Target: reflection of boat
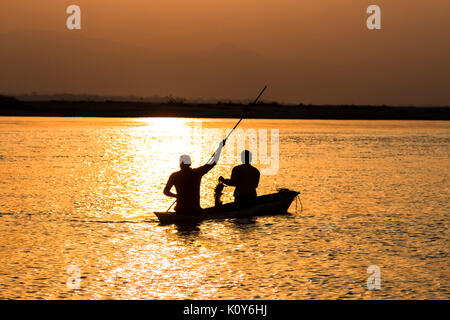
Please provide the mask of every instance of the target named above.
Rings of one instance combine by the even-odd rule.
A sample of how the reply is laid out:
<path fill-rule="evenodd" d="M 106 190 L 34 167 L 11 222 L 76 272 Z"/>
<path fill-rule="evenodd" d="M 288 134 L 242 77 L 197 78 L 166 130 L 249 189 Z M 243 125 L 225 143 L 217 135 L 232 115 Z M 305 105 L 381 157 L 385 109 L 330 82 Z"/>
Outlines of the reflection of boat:
<path fill-rule="evenodd" d="M 277 193 L 259 196 L 252 205 L 246 208 L 239 208 L 233 202 L 216 207 L 205 208 L 200 215 L 183 215 L 170 212 L 154 212 L 161 224 L 195 224 L 205 220 L 219 219 L 240 218 L 268 215 L 277 215 L 286 214 L 288 209 L 293 201 L 299 193 L 298 192 L 285 189 L 280 189 Z"/>

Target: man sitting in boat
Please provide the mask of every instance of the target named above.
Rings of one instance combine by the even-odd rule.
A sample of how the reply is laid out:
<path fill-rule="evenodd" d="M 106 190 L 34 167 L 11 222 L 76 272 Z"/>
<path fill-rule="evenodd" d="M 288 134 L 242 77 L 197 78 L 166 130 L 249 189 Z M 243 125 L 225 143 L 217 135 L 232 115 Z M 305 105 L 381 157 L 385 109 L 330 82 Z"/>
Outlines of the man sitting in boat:
<path fill-rule="evenodd" d="M 252 154 L 249 150 L 244 150 L 241 154 L 242 165 L 237 166 L 233 168 L 230 179 L 225 179 L 223 176 L 219 177 L 219 181 L 227 185 L 236 187 L 234 192 L 235 202 L 238 206 L 242 207 L 246 207 L 250 205 L 257 198 L 257 194 L 256 189 L 258 186 L 260 177 L 260 173 L 258 169 L 251 165 L 252 158 Z"/>
<path fill-rule="evenodd" d="M 164 194 L 169 197 L 173 197 L 177 199 L 177 203 L 175 207 L 176 214 L 196 215 L 201 213 L 200 200 L 200 186 L 202 177 L 207 173 L 217 164 L 221 154 L 222 149 L 226 141 L 223 139 L 211 160 L 206 164 L 197 168 L 191 168 L 191 159 L 189 155 L 184 155 L 180 156 L 180 170 L 171 174 L 164 190 Z M 172 186 L 175 186 L 176 194 L 171 192 Z"/>

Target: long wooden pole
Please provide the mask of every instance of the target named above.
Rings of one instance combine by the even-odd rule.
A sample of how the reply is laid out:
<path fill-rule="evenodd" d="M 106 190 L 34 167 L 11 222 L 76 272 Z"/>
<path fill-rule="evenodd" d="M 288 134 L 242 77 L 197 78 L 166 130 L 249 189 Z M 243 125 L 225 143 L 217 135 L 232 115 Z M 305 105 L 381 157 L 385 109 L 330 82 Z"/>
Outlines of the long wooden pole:
<path fill-rule="evenodd" d="M 231 135 L 239 125 L 242 121 L 244 119 L 244 115 L 243 115 L 230 132 L 225 139 L 225 143 Z M 264 87 L 259 94 L 252 104 L 256 104 L 267 88 L 267 86 L 264 86 Z M 176 202 L 178 200 L 175 200 L 167 210 L 166 212 L 168 212 L 173 206 Z M 217 152 L 215 152 L 208 161 L 209 162 L 213 159 L 216 153 Z"/>
<path fill-rule="evenodd" d="M 227 136 L 225 140 L 227 140 L 232 133 L 238 126 L 240 124 L 244 117 L 244 115 L 243 115 L 236 125 L 233 128 Z M 259 94 L 252 104 L 256 104 L 267 88 L 267 86 L 265 86 Z"/>

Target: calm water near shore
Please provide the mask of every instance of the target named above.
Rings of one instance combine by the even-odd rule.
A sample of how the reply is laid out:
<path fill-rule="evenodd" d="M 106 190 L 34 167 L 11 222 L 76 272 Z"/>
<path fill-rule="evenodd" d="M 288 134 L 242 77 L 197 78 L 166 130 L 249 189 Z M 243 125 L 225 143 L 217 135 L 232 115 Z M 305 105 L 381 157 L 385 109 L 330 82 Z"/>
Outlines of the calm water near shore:
<path fill-rule="evenodd" d="M 399 299 L 450 299 L 449 234 L 450 122 L 424 121 L 244 120 L 241 127 L 249 132 L 254 129 L 259 153 L 264 144 L 263 133 L 268 133 L 268 154 L 278 146 L 271 139 L 279 132 L 279 150 L 269 162 L 258 156 L 255 166 L 262 169 L 272 166 L 277 173 L 262 176 L 258 194 L 271 193 L 282 187 L 300 191 L 303 211 L 298 203 L 291 206 L 289 216 L 206 222 L 194 229 L 159 225 L 152 212 L 166 210 L 172 202 L 162 191 L 170 173 L 178 169 L 178 155 L 190 153 L 195 167 L 206 162 L 227 130 L 235 125 L 235 120 L 208 119 L 144 118 L 129 119 L 0 117 L 0 298 L 57 299 Z M 233 166 L 239 163 L 235 143 L 232 139 L 227 145 L 222 162 L 202 179 L 202 207 L 213 206 L 213 190 L 220 175 L 229 176 Z M 377 265 L 381 271 L 381 290 L 367 289 L 367 267 Z M 67 287 L 69 265 L 78 267 L 81 275 L 80 290 Z M 222 200 L 231 202 L 233 189 L 228 187 Z"/>

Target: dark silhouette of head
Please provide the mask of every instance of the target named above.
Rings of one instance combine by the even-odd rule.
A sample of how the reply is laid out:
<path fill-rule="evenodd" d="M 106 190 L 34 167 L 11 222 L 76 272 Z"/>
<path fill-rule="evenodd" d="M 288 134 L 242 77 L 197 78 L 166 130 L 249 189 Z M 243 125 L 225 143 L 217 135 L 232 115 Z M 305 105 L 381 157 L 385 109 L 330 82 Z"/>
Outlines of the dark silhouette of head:
<path fill-rule="evenodd" d="M 184 169 L 190 168 L 191 164 L 191 159 L 189 155 L 183 155 L 179 157 L 180 166 L 181 170 L 186 170 Z"/>
<path fill-rule="evenodd" d="M 252 153 L 248 150 L 244 150 L 241 154 L 241 160 L 243 164 L 250 164 L 252 161 Z"/>

